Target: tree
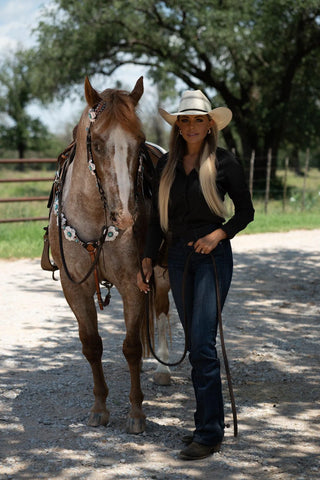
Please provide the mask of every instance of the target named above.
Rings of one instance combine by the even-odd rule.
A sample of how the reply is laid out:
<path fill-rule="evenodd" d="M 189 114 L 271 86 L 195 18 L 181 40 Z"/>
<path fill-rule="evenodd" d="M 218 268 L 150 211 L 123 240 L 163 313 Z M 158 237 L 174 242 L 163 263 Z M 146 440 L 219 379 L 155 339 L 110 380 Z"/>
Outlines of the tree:
<path fill-rule="evenodd" d="M 290 157 L 290 165 L 295 168 L 297 174 L 302 174 L 299 159 L 299 153 L 303 152 L 304 158 L 306 151 L 309 147 L 313 152 L 314 161 L 310 160 L 312 165 L 320 167 L 319 153 L 319 147 L 320 105 L 320 91 L 318 78 L 320 78 L 320 63 L 316 52 L 303 61 L 303 68 L 296 74 L 292 87 L 292 97 L 288 109 L 288 121 L 286 125 L 285 138 L 283 145 L 286 151 L 286 155 Z M 315 160 L 318 156 L 318 161 Z"/>
<path fill-rule="evenodd" d="M 27 113 L 26 108 L 33 99 L 30 82 L 28 76 L 28 69 L 22 52 L 17 52 L 15 59 L 8 59 L 3 62 L 0 71 L 0 108 L 2 113 L 2 117 L 0 125 L 0 140 L 2 149 L 17 150 L 19 158 L 25 158 L 26 150 L 43 150 L 50 137 L 48 130 L 39 119 L 34 119 Z"/>
<path fill-rule="evenodd" d="M 266 155 L 271 147 L 275 159 L 280 147 L 290 140 L 299 139 L 299 145 L 307 143 L 311 130 L 312 117 L 308 114 L 304 129 L 290 117 L 294 111 L 315 113 L 319 121 L 319 99 L 320 77 L 305 77 L 312 63 L 319 72 L 320 32 L 320 6 L 318 0 L 243 0 L 236 4 L 230 0 L 214 0 L 203 2 L 196 0 L 185 0 L 181 2 L 174 0 L 82 0 L 55 0 L 56 8 L 50 10 L 38 27 L 38 45 L 34 52 L 32 82 L 37 92 L 43 99 L 50 98 L 58 92 L 63 96 L 69 92 L 71 87 L 86 75 L 101 74 L 108 76 L 121 66 L 131 63 L 147 67 L 148 73 L 162 90 L 179 82 L 177 89 L 202 89 L 212 101 L 213 105 L 227 105 L 234 113 L 232 125 L 222 132 L 229 148 L 235 148 L 244 160 L 249 160 L 253 149 L 256 153 L 256 177 L 264 177 Z M 307 103 L 305 96 L 312 94 Z"/>

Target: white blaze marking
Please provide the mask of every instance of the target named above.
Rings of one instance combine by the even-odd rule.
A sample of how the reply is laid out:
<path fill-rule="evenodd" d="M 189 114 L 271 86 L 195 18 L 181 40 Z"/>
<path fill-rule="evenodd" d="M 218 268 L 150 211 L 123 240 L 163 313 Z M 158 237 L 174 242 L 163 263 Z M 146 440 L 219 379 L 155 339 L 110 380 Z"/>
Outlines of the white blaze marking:
<path fill-rule="evenodd" d="M 120 202 L 121 200 L 124 215 L 127 215 L 129 213 L 128 208 L 128 204 L 130 189 L 130 183 L 127 159 L 129 152 L 129 146 L 134 143 L 134 139 L 130 138 L 129 134 L 117 126 L 110 135 L 109 142 L 114 145 L 114 159 L 115 171 L 119 192 Z"/>

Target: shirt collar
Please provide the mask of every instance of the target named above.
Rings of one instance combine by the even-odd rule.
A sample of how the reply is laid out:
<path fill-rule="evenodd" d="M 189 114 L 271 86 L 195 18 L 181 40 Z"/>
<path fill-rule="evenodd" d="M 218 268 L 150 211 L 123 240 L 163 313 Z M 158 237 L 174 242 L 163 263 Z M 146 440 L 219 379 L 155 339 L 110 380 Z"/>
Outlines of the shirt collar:
<path fill-rule="evenodd" d="M 183 165 L 182 159 L 181 161 L 180 159 L 177 163 L 176 170 L 183 173 L 185 175 L 186 175 Z M 198 173 L 196 169 L 194 168 L 190 173 L 189 175 L 198 175 Z"/>

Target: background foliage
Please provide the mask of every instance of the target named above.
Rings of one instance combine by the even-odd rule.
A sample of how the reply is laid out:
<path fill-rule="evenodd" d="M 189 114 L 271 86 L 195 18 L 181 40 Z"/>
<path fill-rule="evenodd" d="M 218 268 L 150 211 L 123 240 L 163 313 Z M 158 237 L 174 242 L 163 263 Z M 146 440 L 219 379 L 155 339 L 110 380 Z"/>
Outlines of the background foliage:
<path fill-rule="evenodd" d="M 160 103 L 174 109 L 181 91 L 187 88 L 204 90 L 214 106 L 227 105 L 233 112 L 233 122 L 223 131 L 224 141 L 228 148 L 235 150 L 247 166 L 253 149 L 256 155 L 255 168 L 255 182 L 264 181 L 267 152 L 272 148 L 273 158 L 272 177 L 276 176 L 277 163 L 283 152 L 294 160 L 299 171 L 299 153 L 311 148 L 313 165 L 319 166 L 320 87 L 320 5 L 318 0 L 244 0 L 236 4 L 230 0 L 213 0 L 201 2 L 197 0 L 86 0 L 53 0 L 36 29 L 37 41 L 35 48 L 18 52 L 14 62 L 5 65 L 0 81 L 0 103 L 4 110 L 8 97 L 11 111 L 6 110 L 16 130 L 3 125 L 0 134 L 3 144 L 9 143 L 10 131 L 19 151 L 21 142 L 27 149 L 32 138 L 46 138 L 46 133 L 39 123 L 35 125 L 23 114 L 26 104 L 35 97 L 45 102 L 71 95 L 83 83 L 84 77 L 97 75 L 105 77 L 105 86 L 109 88 L 108 77 L 119 68 L 133 63 L 142 67 L 157 86 L 159 98 L 154 99 L 155 104 Z M 164 142 L 163 129 L 152 119 L 148 126 L 153 125 L 151 135 L 153 141 Z M 136 79 L 129 79 L 133 86 Z"/>
<path fill-rule="evenodd" d="M 84 75 L 102 74 L 108 76 L 119 67 L 131 63 L 145 66 L 149 74 L 159 86 L 161 100 L 172 93 L 174 87 L 178 90 L 200 88 L 209 96 L 214 105 L 227 105 L 234 113 L 232 127 L 225 130 L 224 135 L 227 146 L 235 149 L 245 159 L 249 159 L 253 149 L 256 153 L 258 176 L 263 176 L 267 149 L 271 148 L 276 159 L 280 148 L 301 150 L 318 145 L 317 132 L 320 122 L 319 94 L 320 90 L 320 4 L 314 0 L 243 0 L 236 5 L 228 0 L 214 0 L 203 2 L 195 0 L 176 1 L 132 0 L 94 0 L 74 1 L 56 0 L 56 6 L 38 26 L 38 45 L 32 57 L 32 82 L 38 94 L 47 99 L 57 94 L 66 95 Z"/>

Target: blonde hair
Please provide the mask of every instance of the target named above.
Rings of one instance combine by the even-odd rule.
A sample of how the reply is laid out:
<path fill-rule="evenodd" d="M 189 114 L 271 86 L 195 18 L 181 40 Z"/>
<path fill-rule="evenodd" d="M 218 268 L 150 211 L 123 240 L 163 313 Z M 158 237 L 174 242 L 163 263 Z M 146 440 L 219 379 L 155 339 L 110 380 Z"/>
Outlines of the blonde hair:
<path fill-rule="evenodd" d="M 218 130 L 214 123 L 211 127 L 211 132 L 206 136 L 199 159 L 199 179 L 202 192 L 207 203 L 211 211 L 221 217 L 225 217 L 226 213 L 226 209 L 222 200 L 220 197 L 216 187 L 216 165 L 215 165 L 218 136 Z M 159 188 L 159 197 L 158 201 L 161 227 L 163 231 L 168 231 L 168 210 L 170 191 L 175 177 L 176 167 L 179 160 L 183 158 L 186 153 L 186 144 L 179 132 L 178 126 L 175 123 L 172 128 L 170 139 L 168 160 L 163 170 L 160 181 Z"/>

